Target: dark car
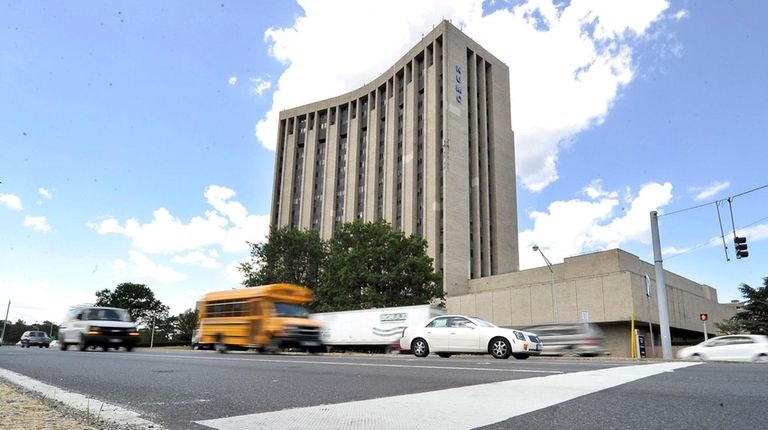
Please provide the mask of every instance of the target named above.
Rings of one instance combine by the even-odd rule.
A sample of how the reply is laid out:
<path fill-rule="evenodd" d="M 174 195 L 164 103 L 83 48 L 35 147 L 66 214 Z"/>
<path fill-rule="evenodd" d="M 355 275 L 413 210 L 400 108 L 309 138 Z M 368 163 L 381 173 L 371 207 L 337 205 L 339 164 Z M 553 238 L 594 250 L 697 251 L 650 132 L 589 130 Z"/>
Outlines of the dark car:
<path fill-rule="evenodd" d="M 37 346 L 41 348 L 44 347 L 48 348 L 50 345 L 52 339 L 43 331 L 25 331 L 20 339 L 21 347 L 26 347 Z"/>

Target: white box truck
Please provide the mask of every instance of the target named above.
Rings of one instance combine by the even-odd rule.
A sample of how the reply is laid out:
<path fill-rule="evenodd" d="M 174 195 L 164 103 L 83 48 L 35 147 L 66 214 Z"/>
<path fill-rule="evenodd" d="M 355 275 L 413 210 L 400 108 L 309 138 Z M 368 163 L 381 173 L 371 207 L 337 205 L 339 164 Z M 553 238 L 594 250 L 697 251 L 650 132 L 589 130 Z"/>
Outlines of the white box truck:
<path fill-rule="evenodd" d="M 399 340 L 405 327 L 425 322 L 432 317 L 445 314 L 444 310 L 427 305 L 380 308 L 336 312 L 316 313 L 309 316 L 322 324 L 320 334 L 323 345 L 337 349 L 343 349 L 351 347 L 378 347 L 370 349 L 379 349 L 387 351 L 394 349 L 399 349 Z"/>

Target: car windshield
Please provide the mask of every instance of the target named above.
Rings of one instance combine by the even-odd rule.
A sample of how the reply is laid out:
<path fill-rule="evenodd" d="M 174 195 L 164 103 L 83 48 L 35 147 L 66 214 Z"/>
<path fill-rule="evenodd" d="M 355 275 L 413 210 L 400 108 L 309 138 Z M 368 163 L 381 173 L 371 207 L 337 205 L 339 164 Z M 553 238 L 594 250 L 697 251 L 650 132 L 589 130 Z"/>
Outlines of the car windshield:
<path fill-rule="evenodd" d="M 97 309 L 89 309 L 85 312 L 84 317 L 85 320 L 94 321 L 125 321 L 130 322 L 131 320 L 130 316 L 125 310 L 121 309 L 117 309 L 105 308 Z"/>
<path fill-rule="evenodd" d="M 295 304 L 276 302 L 275 305 L 275 311 L 277 316 L 282 317 L 289 317 L 308 318 L 309 313 L 303 306 Z"/>
<path fill-rule="evenodd" d="M 497 327 L 497 326 L 493 324 L 492 323 L 482 319 L 474 317 L 471 317 L 470 320 L 476 324 L 481 327 L 492 327 L 490 328 Z"/>

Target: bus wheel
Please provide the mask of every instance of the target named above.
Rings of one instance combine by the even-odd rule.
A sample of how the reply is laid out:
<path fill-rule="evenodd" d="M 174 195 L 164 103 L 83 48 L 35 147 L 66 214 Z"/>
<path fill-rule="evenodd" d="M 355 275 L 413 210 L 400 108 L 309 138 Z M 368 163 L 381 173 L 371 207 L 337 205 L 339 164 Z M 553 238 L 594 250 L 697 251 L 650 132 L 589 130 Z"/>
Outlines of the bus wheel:
<path fill-rule="evenodd" d="M 219 352 L 220 353 L 226 353 L 228 349 L 227 345 L 223 342 L 223 336 L 219 333 L 216 337 L 216 341 L 214 347 L 215 351 Z"/>
<path fill-rule="evenodd" d="M 259 353 L 264 354 L 275 354 L 279 353 L 281 349 L 277 342 L 273 340 L 268 343 L 268 344 L 261 346 L 263 347 L 258 348 Z"/>

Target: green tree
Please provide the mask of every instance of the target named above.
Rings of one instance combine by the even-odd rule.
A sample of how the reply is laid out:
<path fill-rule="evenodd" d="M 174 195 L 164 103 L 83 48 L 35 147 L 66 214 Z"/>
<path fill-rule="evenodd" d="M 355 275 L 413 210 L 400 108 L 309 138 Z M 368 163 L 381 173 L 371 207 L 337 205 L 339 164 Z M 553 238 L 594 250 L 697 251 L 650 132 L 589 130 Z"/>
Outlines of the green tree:
<path fill-rule="evenodd" d="M 120 283 L 114 290 L 104 289 L 96 292 L 96 305 L 114 307 L 126 309 L 133 320 L 146 325 L 150 325 L 153 317 L 162 319 L 167 317 L 168 309 L 161 301 L 155 298 L 154 294 L 150 288 L 143 284 L 125 283 Z"/>
<path fill-rule="evenodd" d="M 180 341 L 188 342 L 192 340 L 193 331 L 197 328 L 198 322 L 198 311 L 196 310 L 189 309 L 174 317 L 173 323 L 175 331 L 174 339 Z"/>
<path fill-rule="evenodd" d="M 243 273 L 245 279 L 243 285 L 250 287 L 275 283 L 290 283 L 302 285 L 314 290 L 318 285 L 320 277 L 320 272 L 326 253 L 326 244 L 315 230 L 297 230 L 286 227 L 276 228 L 272 227 L 267 241 L 259 244 L 248 243 L 251 248 L 251 257 L 249 261 L 240 264 L 239 270 Z"/>
<path fill-rule="evenodd" d="M 768 276 L 763 279 L 763 286 L 758 288 L 753 288 L 746 284 L 742 283 L 739 289 L 745 299 L 744 308 L 731 319 L 740 323 L 746 331 L 755 334 L 768 334 Z"/>
<path fill-rule="evenodd" d="M 353 222 L 345 224 L 335 232 L 330 242 L 328 254 L 321 276 L 321 285 L 315 292 L 315 301 L 312 307 L 317 311 L 331 311 L 399 306 L 433 303 L 441 303 L 444 299 L 440 276 L 434 271 L 432 259 L 426 255 L 427 242 L 416 236 L 407 236 L 384 221 L 380 220 L 372 223 Z"/>
<path fill-rule="evenodd" d="M 721 322 L 714 324 L 720 333 L 727 334 L 737 334 L 745 332 L 745 328 L 743 326 L 740 321 L 736 320 L 732 317 Z"/>

